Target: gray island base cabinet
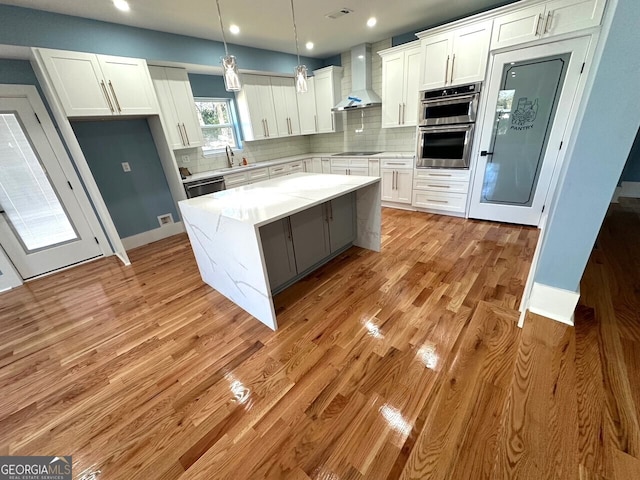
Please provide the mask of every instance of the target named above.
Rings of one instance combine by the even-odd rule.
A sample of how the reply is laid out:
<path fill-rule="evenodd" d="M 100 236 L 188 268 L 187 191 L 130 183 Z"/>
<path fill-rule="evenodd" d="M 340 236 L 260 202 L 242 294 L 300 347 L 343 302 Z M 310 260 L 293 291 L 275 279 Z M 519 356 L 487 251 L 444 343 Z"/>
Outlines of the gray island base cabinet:
<path fill-rule="evenodd" d="M 298 173 L 182 201 L 179 205 L 200 273 L 205 282 L 273 330 L 278 328 L 273 302 L 273 295 L 337 255 L 351 245 L 376 251 L 381 250 L 381 202 L 380 179 L 376 177 Z"/>
<path fill-rule="evenodd" d="M 260 227 L 260 235 L 272 295 L 277 293 L 341 253 L 352 245 L 356 238 L 355 194 L 351 193 L 336 198 L 323 204 L 312 207 L 278 221 Z"/>

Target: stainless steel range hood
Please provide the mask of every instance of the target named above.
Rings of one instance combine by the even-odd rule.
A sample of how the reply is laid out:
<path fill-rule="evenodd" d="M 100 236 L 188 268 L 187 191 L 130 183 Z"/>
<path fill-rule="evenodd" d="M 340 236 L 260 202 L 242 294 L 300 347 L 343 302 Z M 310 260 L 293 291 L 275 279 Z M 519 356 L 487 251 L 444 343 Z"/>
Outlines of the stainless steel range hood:
<path fill-rule="evenodd" d="M 382 102 L 380 98 L 372 89 L 371 48 L 371 44 L 362 44 L 351 48 L 351 55 L 352 83 L 351 93 L 331 110 L 336 111 L 340 111 L 363 108 L 381 106 Z"/>

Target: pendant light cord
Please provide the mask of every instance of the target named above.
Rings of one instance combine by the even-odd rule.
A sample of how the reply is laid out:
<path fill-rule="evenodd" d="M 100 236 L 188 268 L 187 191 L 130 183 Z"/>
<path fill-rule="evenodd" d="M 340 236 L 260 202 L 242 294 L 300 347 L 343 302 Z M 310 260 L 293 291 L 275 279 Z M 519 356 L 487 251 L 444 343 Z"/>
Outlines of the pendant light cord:
<path fill-rule="evenodd" d="M 223 42 L 225 51 L 225 56 L 228 56 L 228 52 L 227 45 L 225 37 L 224 30 L 221 13 L 219 2 L 219 0 L 216 0 L 217 10 L 221 29 L 222 37 Z"/>
<path fill-rule="evenodd" d="M 293 22 L 294 32 L 295 42 L 296 46 L 297 62 L 299 66 L 300 64 L 300 58 L 298 44 L 298 37 L 296 24 L 294 8 L 293 0 L 291 0 L 291 6 Z"/>

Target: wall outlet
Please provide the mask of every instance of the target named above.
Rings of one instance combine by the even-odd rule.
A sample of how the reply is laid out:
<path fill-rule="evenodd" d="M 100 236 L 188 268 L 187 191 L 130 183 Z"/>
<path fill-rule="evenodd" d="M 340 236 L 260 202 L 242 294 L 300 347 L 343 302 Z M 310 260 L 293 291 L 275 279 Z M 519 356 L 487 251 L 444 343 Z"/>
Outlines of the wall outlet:
<path fill-rule="evenodd" d="M 129 163 L 127 162 L 122 162 L 121 164 L 124 172 L 131 172 L 131 168 Z"/>
<path fill-rule="evenodd" d="M 182 158 L 182 163 L 190 163 L 190 156 L 188 155 L 182 155 L 181 160 Z"/>

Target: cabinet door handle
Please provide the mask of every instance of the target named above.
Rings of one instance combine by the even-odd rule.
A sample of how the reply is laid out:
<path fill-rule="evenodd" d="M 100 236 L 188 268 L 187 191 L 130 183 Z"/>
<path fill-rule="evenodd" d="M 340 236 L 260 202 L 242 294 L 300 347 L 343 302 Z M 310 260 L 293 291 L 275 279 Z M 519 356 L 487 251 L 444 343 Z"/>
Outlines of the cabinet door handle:
<path fill-rule="evenodd" d="M 550 33 L 549 32 L 551 28 L 553 17 L 553 13 L 551 10 L 547 15 L 547 17 L 545 25 L 544 34 Z"/>
<path fill-rule="evenodd" d="M 265 121 L 267 137 L 270 137 L 270 132 L 268 124 L 268 119 L 265 119 Z"/>
<path fill-rule="evenodd" d="M 335 130 L 334 121 L 334 112 L 331 112 L 331 129 L 332 131 Z"/>
<path fill-rule="evenodd" d="M 400 102 L 398 105 L 398 125 L 401 125 L 401 116 L 402 108 Z"/>
<path fill-rule="evenodd" d="M 288 238 L 291 242 L 292 240 L 292 230 L 291 225 L 290 218 L 287 218 L 286 221 L 288 233 Z"/>
<path fill-rule="evenodd" d="M 317 115 L 314 115 L 315 132 L 317 133 L 318 131 L 318 126 Z"/>
<path fill-rule="evenodd" d="M 402 103 L 402 124 L 404 125 L 406 120 L 405 116 L 406 112 L 406 104 L 404 103 Z"/>
<path fill-rule="evenodd" d="M 182 125 L 182 129 L 183 129 L 187 145 L 191 146 L 190 145 L 190 142 L 186 128 L 184 122 Z"/>
<path fill-rule="evenodd" d="M 263 136 L 265 137 L 267 136 L 265 124 L 265 120 L 263 119 L 260 121 L 262 122 L 263 130 Z"/>
<path fill-rule="evenodd" d="M 101 80 L 101 86 L 106 99 L 107 99 L 108 105 L 111 111 L 114 112 L 113 104 L 112 103 L 109 95 L 106 88 L 105 84 L 103 80 Z"/>
<path fill-rule="evenodd" d="M 449 54 L 447 57 L 445 71 L 445 80 L 444 84 L 446 85 L 448 81 L 449 68 L 450 56 Z"/>
<path fill-rule="evenodd" d="M 119 112 L 122 112 L 118 99 L 111 81 L 110 82 L 110 79 L 108 83 L 114 98 L 116 106 Z"/>
<path fill-rule="evenodd" d="M 455 52 L 452 57 L 451 68 L 451 72 L 449 84 L 451 84 L 453 83 L 454 73 L 455 61 L 456 57 Z"/>
<path fill-rule="evenodd" d="M 177 126 L 177 128 L 179 132 L 181 139 L 181 143 L 184 145 L 182 146 L 186 146 L 186 145 L 182 129 L 181 128 L 180 123 L 178 123 Z"/>
<path fill-rule="evenodd" d="M 539 14 L 536 28 L 536 32 L 535 35 L 540 37 L 541 33 L 540 31 L 543 20 L 543 14 Z"/>
<path fill-rule="evenodd" d="M 328 202 L 329 209 L 330 221 L 333 221 L 333 210 L 331 201 Z"/>

